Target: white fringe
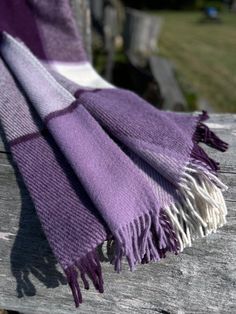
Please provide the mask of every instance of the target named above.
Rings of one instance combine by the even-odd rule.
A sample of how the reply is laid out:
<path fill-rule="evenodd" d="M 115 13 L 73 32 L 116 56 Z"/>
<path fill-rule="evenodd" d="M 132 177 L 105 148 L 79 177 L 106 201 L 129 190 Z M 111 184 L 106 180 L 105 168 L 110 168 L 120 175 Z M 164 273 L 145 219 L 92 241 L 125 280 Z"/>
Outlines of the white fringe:
<path fill-rule="evenodd" d="M 209 171 L 204 170 L 196 165 L 191 163 L 186 167 L 183 176 L 179 185 L 180 186 L 179 193 L 179 202 L 171 205 L 165 208 L 165 211 L 172 223 L 180 244 L 180 251 L 187 247 L 192 245 L 192 241 L 198 238 L 201 238 L 213 232 L 226 223 L 227 208 L 221 191 L 227 190 L 227 186 L 222 183 L 216 176 Z"/>

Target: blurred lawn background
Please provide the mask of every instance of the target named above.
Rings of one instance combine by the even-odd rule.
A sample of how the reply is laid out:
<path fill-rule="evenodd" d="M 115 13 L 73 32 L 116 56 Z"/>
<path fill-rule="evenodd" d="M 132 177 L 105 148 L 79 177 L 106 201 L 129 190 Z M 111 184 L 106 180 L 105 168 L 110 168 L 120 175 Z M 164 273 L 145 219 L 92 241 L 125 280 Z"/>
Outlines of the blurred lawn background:
<path fill-rule="evenodd" d="M 190 89 L 199 96 L 205 98 L 216 111 L 223 112 L 236 112 L 236 13 L 222 12 L 220 15 L 221 19 L 221 23 L 200 23 L 202 16 L 200 12 L 177 12 L 171 11 L 167 12 L 159 11 L 156 14 L 164 17 L 164 21 L 159 44 L 159 54 L 169 58 L 175 64 L 178 80 L 184 91 Z"/>
<path fill-rule="evenodd" d="M 236 113 L 236 0 L 135 0 L 99 0 L 100 2 L 109 1 L 119 13 L 118 16 L 123 17 L 126 7 L 132 8 L 141 12 L 163 17 L 163 22 L 160 33 L 160 37 L 157 38 L 158 46 L 157 54 L 165 58 L 174 65 L 176 78 L 187 102 L 187 110 L 191 111 L 205 108 L 210 111 L 219 112 L 232 112 Z M 94 64 L 99 73 L 104 75 L 108 58 L 106 50 L 104 54 L 104 43 L 102 40 L 99 45 L 94 47 Z M 115 49 L 113 57 L 114 64 L 129 64 L 124 46 L 121 45 L 119 49 Z M 206 17 L 206 9 L 214 7 L 218 12 L 218 19 L 212 20 Z M 121 82 L 127 78 L 127 73 L 131 75 L 127 70 L 119 73 Z M 124 26 L 125 19 L 120 18 L 120 24 Z M 119 86 L 119 82 L 110 81 Z M 133 86 L 124 87 L 131 89 Z"/>

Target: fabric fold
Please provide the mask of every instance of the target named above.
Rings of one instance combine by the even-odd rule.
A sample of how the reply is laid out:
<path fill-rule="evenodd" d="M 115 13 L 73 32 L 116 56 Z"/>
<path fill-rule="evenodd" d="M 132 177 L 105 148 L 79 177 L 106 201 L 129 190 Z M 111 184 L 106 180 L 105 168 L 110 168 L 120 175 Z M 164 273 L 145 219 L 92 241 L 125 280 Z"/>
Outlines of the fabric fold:
<path fill-rule="evenodd" d="M 178 198 L 166 210 L 173 224 L 177 227 L 176 232 L 185 236 L 181 240 L 182 248 L 191 243 L 193 239 L 203 236 L 214 231 L 225 223 L 226 208 L 222 193 L 227 188 L 217 177 L 218 164 L 209 157 L 199 145 L 200 141 L 220 151 L 225 151 L 228 145 L 217 137 L 203 122 L 208 118 L 206 112 L 196 116 L 169 112 L 158 111 L 136 95 L 128 91 L 117 89 L 107 89 L 85 90 L 79 89 L 75 94 L 80 104 L 80 101 L 105 129 L 144 160 L 170 182 L 178 192 Z M 191 230 L 185 226 L 186 221 L 196 227 Z"/>
<path fill-rule="evenodd" d="M 133 162 L 105 132 L 82 104 L 73 108 L 73 103 L 68 105 L 73 96 L 63 89 L 46 70 L 29 52 L 26 47 L 18 43 L 5 33 L 1 50 L 3 57 L 19 82 L 34 108 L 40 116 L 46 128 L 53 137 L 93 202 L 109 228 L 114 238 L 115 252 L 112 262 L 119 273 L 121 269 L 121 260 L 125 255 L 132 271 L 138 262 L 154 260 L 159 260 L 166 251 L 178 252 L 178 242 L 172 229 L 171 223 L 161 210 L 161 205 L 157 197 L 143 174 Z M 71 265 L 64 267 L 69 282 L 77 305 L 81 302 L 81 296 L 75 274 L 74 266 L 78 267 L 83 277 L 85 265 L 90 263 L 88 258 L 86 263 Z M 37 154 L 38 158 L 42 158 L 42 152 L 35 150 L 34 144 L 26 138 L 22 150 L 33 149 Z M 32 173 L 24 173 L 29 180 L 34 177 L 33 173 L 38 166 L 39 160 L 33 160 L 34 166 L 30 169 Z M 92 277 L 93 282 L 99 291 L 103 290 L 101 282 L 99 283 Z M 18 138 L 14 145 L 19 149 L 22 145 Z M 35 196 L 37 208 L 37 202 L 41 202 L 41 196 Z M 32 189 L 33 182 L 28 181 L 29 189 Z M 35 91 L 35 86 L 40 82 L 40 87 Z M 87 156 L 92 156 L 89 163 Z M 40 143 L 35 143 L 39 147 L 41 151 Z M 43 158 L 42 163 L 47 167 Z M 84 259 L 83 255 L 80 260 Z M 21 165 L 24 174 L 23 166 Z"/>
<path fill-rule="evenodd" d="M 71 167 L 63 156 L 61 151 L 55 141 L 46 129 L 41 120 L 30 105 L 29 101 L 24 97 L 24 92 L 13 78 L 11 74 L 4 63 L 0 60 L 0 71 L 2 75 L 0 82 L 1 89 L 0 106 L 0 110 L 1 124 L 3 128 L 15 161 L 21 173 L 35 205 L 37 213 L 42 225 L 44 231 L 54 254 L 67 275 L 68 281 L 72 288 L 76 305 L 78 306 L 81 301 L 77 279 L 79 271 L 84 282 L 84 286 L 88 289 L 88 282 L 86 277 L 91 278 L 96 283 L 95 287 L 102 292 L 102 276 L 100 271 L 101 267 L 99 263 L 95 249 L 109 237 L 109 232 L 102 219 L 73 171 Z"/>
<path fill-rule="evenodd" d="M 2 62 L 2 71 L 6 72 L 9 83 L 3 84 L 3 96 L 1 100 L 1 120 L 11 146 L 11 150 L 29 189 L 45 232 L 53 251 L 65 272 L 77 306 L 82 302 L 82 298 L 78 280 L 79 273 L 85 289 L 89 288 L 88 277 L 99 292 L 103 292 L 103 282 L 99 258 L 95 248 L 109 238 L 115 249 L 110 261 L 117 272 L 121 271 L 123 257 L 127 259 L 130 269 L 134 270 L 137 264 L 158 261 L 170 252 L 177 254 L 196 239 L 208 235 L 224 224 L 227 211 L 222 193 L 226 187 L 217 176 L 218 165 L 204 151 L 198 144 L 201 142 L 221 151 L 227 150 L 227 144 L 222 141 L 203 123 L 207 117 L 206 111 L 201 115 L 179 114 L 158 110 L 131 92 L 115 88 L 84 88 L 48 71 L 26 46 L 4 32 L 0 47 L 1 56 L 17 82 L 17 85 Z M 14 87 L 8 95 L 7 84 Z"/>
<path fill-rule="evenodd" d="M 159 223 L 159 214 L 161 206 L 145 178 L 135 165 L 108 136 L 97 122 L 89 113 L 82 104 L 74 107 L 74 103 L 68 104 L 73 97 L 57 83 L 27 49 L 5 34 L 6 45 L 2 49 L 3 56 L 21 83 L 32 104 L 51 133 L 72 167 L 112 232 L 115 238 L 116 253 L 115 270 L 120 271 L 120 262 L 123 256 L 127 257 L 131 270 L 137 262 L 137 258 L 134 254 L 135 244 L 128 241 L 141 241 L 141 251 L 138 258 L 142 260 L 149 252 L 152 239 L 150 231 L 152 220 L 156 219 L 156 224 Z M 41 88 L 35 91 L 34 86 L 40 79 Z M 157 238 L 162 225 L 156 226 Z M 93 156 L 88 164 L 86 156 Z M 132 231 L 132 228 L 138 229 Z"/>

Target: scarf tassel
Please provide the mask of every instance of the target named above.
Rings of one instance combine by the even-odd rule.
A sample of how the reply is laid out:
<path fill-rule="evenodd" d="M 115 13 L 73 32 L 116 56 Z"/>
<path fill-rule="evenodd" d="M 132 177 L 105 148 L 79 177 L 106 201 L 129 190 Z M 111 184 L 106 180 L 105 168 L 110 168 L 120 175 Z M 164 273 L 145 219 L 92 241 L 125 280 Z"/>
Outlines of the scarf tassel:
<path fill-rule="evenodd" d="M 228 144 L 220 139 L 214 132 L 209 129 L 210 128 L 201 122 L 203 122 L 209 119 L 207 112 L 203 110 L 201 115 L 199 115 L 198 120 L 199 118 L 198 123 L 195 132 L 193 136 L 193 140 L 196 144 L 197 143 L 201 142 L 206 144 L 211 147 L 223 152 L 227 150 L 228 148 Z"/>
<path fill-rule="evenodd" d="M 199 118 L 198 124 L 193 139 L 194 144 L 191 154 L 189 163 L 185 168 L 177 189 L 178 198 L 176 202 L 162 208 L 158 211 L 147 212 L 133 221 L 123 226 L 116 231 L 113 239 L 114 253 L 111 263 L 114 265 L 115 271 L 120 272 L 122 268 L 122 258 L 126 256 L 131 272 L 135 269 L 136 265 L 140 263 L 147 263 L 165 258 L 167 252 L 174 252 L 176 255 L 186 247 L 191 246 L 193 241 L 214 232 L 226 222 L 227 211 L 222 191 L 228 189 L 215 174 L 219 168 L 219 164 L 208 156 L 198 143 L 203 142 L 219 150 L 223 151 L 227 149 L 228 145 L 219 139 L 210 129 L 201 123 L 209 117 L 205 111 Z M 101 267 L 96 251 L 91 251 L 74 265 L 67 268 L 65 272 L 74 297 L 76 308 L 82 302 L 82 298 L 80 288 L 78 282 L 78 268 L 85 289 L 89 289 L 89 283 L 86 277 L 90 278 L 97 290 L 102 293 L 103 291 L 103 283 Z"/>
<path fill-rule="evenodd" d="M 88 290 L 89 288 L 89 283 L 86 277 L 88 277 L 92 282 L 97 291 L 101 293 L 104 291 L 101 265 L 99 259 L 98 254 L 95 249 L 86 255 L 73 265 L 67 267 L 64 271 L 66 275 L 68 283 L 71 289 L 76 307 L 78 307 L 82 302 L 82 296 L 80 287 L 78 281 L 78 269 L 85 289 Z"/>
<path fill-rule="evenodd" d="M 123 256 L 126 256 L 131 272 L 134 271 L 137 264 L 140 263 L 148 263 L 151 261 L 158 261 L 166 256 L 166 251 L 177 253 L 179 249 L 178 241 L 173 230 L 170 222 L 162 209 L 161 209 L 159 214 L 146 213 L 134 221 L 129 223 L 121 228 L 116 232 L 115 249 L 114 257 L 111 263 L 114 264 L 115 269 L 118 273 L 122 270 L 121 261 Z"/>
<path fill-rule="evenodd" d="M 228 146 L 228 144 L 221 140 L 214 132 L 210 130 L 208 126 L 205 125 L 201 122 L 199 122 L 194 135 L 193 140 L 198 143 L 201 142 L 206 144 L 211 147 L 223 152 L 227 150 Z"/>
<path fill-rule="evenodd" d="M 219 163 L 209 157 L 205 151 L 198 145 L 200 142 L 205 144 L 213 148 L 223 152 L 227 150 L 228 148 L 228 144 L 220 139 L 214 132 L 209 129 L 209 127 L 202 123 L 202 122 L 206 121 L 209 117 L 206 111 L 204 111 L 199 115 L 198 120 L 197 126 L 192 139 L 193 141 L 193 146 L 190 157 L 196 162 L 194 163 L 204 164 L 204 166 L 206 166 L 208 170 L 212 171 L 215 173 L 220 170 Z"/>
<path fill-rule="evenodd" d="M 228 188 L 221 182 L 219 178 L 209 171 L 193 163 L 187 166 L 179 184 L 179 201 L 165 208 L 165 211 L 171 222 L 177 235 L 180 245 L 180 252 L 186 247 L 192 245 L 192 241 L 198 238 L 201 238 L 213 232 L 216 232 L 217 229 L 225 224 L 227 212 L 226 205 L 222 193 L 222 192 Z"/>
<path fill-rule="evenodd" d="M 195 142 L 193 143 L 193 147 L 190 155 L 191 159 L 195 160 L 196 163 L 203 164 L 209 170 L 214 172 L 215 173 L 220 170 L 219 163 L 214 160 L 215 159 L 210 158 L 206 152 Z"/>
<path fill-rule="evenodd" d="M 222 191 L 227 190 L 227 186 L 223 184 L 217 176 L 217 172 L 219 169 L 219 163 L 209 157 L 205 151 L 197 144 L 201 142 L 221 151 L 225 151 L 228 147 L 228 144 L 224 142 L 213 132 L 206 126 L 202 122 L 210 118 L 205 110 L 199 117 L 199 120 L 193 138 L 193 147 L 188 165 L 185 168 L 180 180 L 177 191 L 178 197 L 177 201 L 165 207 L 163 212 L 165 213 L 166 219 L 170 224 L 176 235 L 179 245 L 179 251 L 182 251 L 185 247 L 190 246 L 195 239 L 203 237 L 213 232 L 226 223 L 227 208 L 223 196 Z"/>

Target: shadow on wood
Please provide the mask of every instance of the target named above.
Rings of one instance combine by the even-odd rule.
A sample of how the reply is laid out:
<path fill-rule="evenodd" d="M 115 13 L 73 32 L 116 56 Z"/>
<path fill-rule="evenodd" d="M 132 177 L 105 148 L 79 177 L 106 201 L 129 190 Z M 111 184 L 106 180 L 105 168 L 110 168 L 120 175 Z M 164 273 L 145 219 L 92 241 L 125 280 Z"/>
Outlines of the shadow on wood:
<path fill-rule="evenodd" d="M 231 188 L 225 194 L 226 201 L 229 211 L 227 224 L 211 236 L 195 241 L 192 248 L 187 248 L 178 256 L 170 255 L 159 263 L 152 263 L 146 266 L 142 265 L 132 274 L 125 263 L 121 274 L 116 274 L 112 266 L 104 260 L 102 264 L 105 287 L 104 295 L 97 293 L 93 287 L 87 293 L 83 292 L 84 302 L 79 310 L 82 314 L 99 313 L 115 314 L 122 313 L 189 313 L 233 314 L 236 304 L 236 286 L 235 275 L 236 253 L 235 248 L 236 218 L 235 203 L 236 193 L 235 170 L 235 157 L 236 115 L 213 115 L 208 124 L 211 128 L 216 129 L 217 134 L 230 144 L 230 149 L 224 155 L 209 148 L 205 148 L 215 160 L 221 160 L 221 169 L 220 178 Z M 0 307 L 19 311 L 24 313 L 45 314 L 55 313 L 60 314 L 78 313 L 74 306 L 68 286 L 58 284 L 64 282 L 64 278 L 52 255 L 41 229 L 30 199 L 21 180 L 17 175 L 18 183 L 16 184 L 12 167 L 6 157 L 7 153 L 0 140 L 0 209 L 1 232 L 10 235 L 8 240 L 0 237 L 1 252 L 0 261 Z M 15 279 L 13 275 L 17 278 L 18 290 L 22 297 L 17 297 Z M 29 297 L 25 294 L 33 295 Z"/>
<path fill-rule="evenodd" d="M 11 269 L 13 275 L 16 281 L 16 289 L 17 297 L 30 296 L 34 296 L 36 293 L 36 289 L 30 278 L 31 274 L 44 284 L 48 288 L 54 288 L 62 284 L 66 284 L 66 281 L 64 277 L 56 268 L 56 260 L 50 248 L 47 240 L 43 232 L 33 204 L 29 194 L 17 167 L 12 158 L 6 143 L 5 137 L 2 126 L 0 124 L 0 131 L 2 139 L 5 145 L 7 159 L 12 166 L 16 177 L 16 181 L 20 192 L 21 204 L 21 208 L 19 218 L 19 223 L 13 246 L 12 246 L 10 255 Z M 4 208 L 9 211 L 9 215 L 13 212 L 12 208 Z M 2 220 L 0 224 L 4 224 Z"/>

